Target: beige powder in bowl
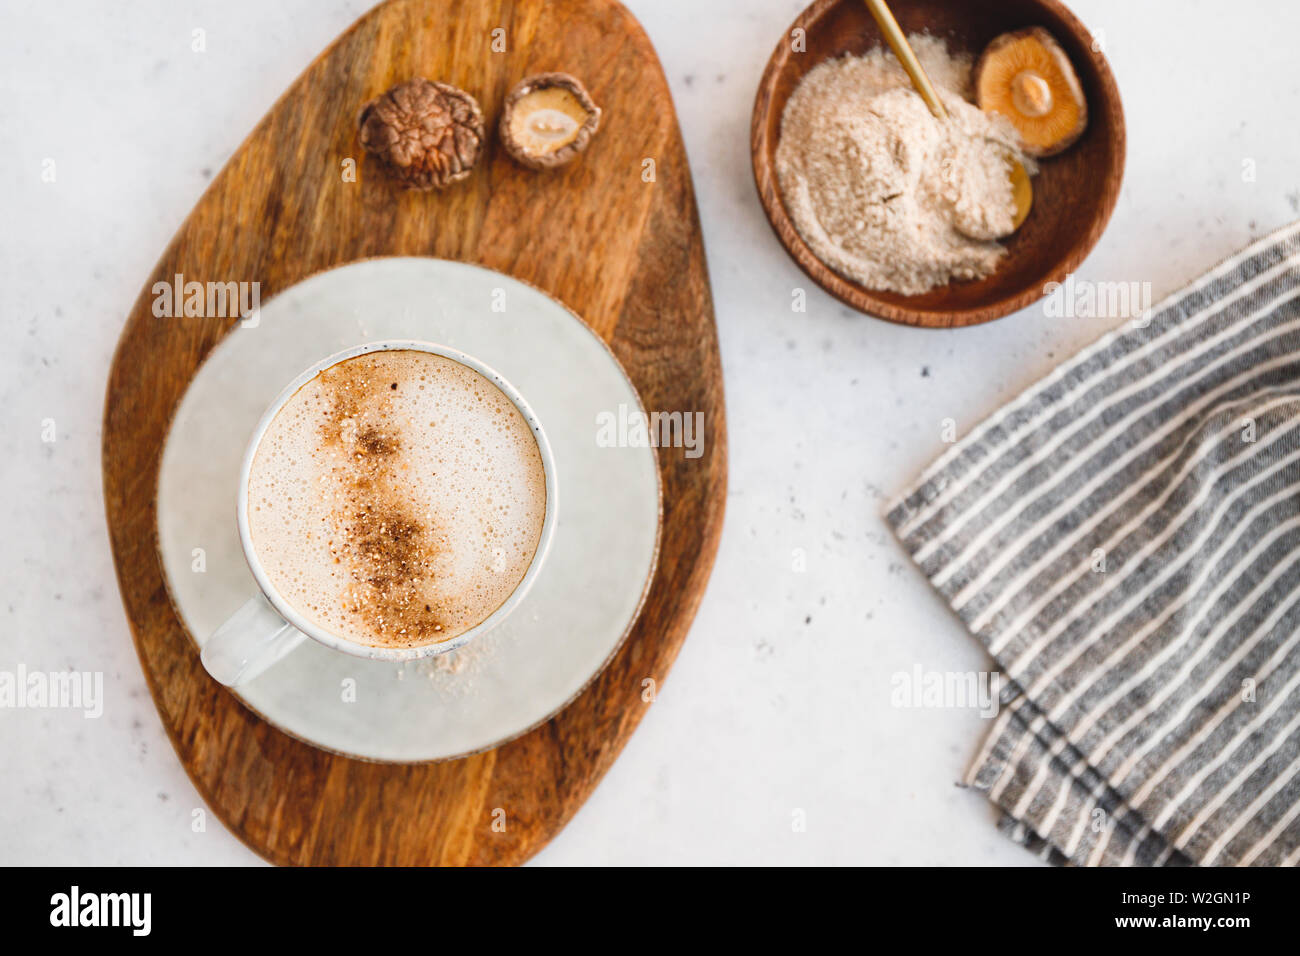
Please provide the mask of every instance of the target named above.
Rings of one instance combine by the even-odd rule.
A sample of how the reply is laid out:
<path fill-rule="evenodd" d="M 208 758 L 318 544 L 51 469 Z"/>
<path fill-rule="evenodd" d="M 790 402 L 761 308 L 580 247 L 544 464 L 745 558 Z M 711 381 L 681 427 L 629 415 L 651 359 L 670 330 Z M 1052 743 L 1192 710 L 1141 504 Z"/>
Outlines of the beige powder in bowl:
<path fill-rule="evenodd" d="M 950 54 L 941 38 L 914 34 L 909 40 L 948 109 L 948 121 L 935 119 L 890 51 L 879 47 L 860 57 L 847 56 L 820 63 L 805 76 L 785 106 L 776 161 L 782 198 L 797 230 L 818 258 L 842 275 L 872 289 L 916 295 L 955 280 L 983 278 L 993 272 L 1006 249 L 988 237 L 1010 233 L 1015 207 L 1006 158 L 1018 158 L 1032 174 L 1033 163 L 1021 153 L 1018 135 L 1007 119 L 982 112 L 970 102 L 971 56 Z"/>

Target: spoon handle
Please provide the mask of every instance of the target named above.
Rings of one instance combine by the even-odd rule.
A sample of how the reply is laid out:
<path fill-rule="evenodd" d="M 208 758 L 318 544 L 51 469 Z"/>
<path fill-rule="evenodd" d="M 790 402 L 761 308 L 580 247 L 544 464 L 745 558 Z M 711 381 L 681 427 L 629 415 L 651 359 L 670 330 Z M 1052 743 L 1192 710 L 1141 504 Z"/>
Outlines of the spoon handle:
<path fill-rule="evenodd" d="M 884 0 L 865 0 L 867 6 L 877 23 L 889 46 L 911 79 L 913 85 L 934 115 L 940 119 L 947 119 L 947 113 L 931 82 L 909 44 L 904 33 Z"/>

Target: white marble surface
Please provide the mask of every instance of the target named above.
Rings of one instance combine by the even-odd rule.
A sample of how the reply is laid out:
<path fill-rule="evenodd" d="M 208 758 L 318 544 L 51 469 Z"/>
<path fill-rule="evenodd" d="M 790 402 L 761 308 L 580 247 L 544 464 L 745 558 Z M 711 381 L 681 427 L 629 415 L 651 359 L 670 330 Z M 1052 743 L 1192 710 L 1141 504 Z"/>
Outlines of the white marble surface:
<path fill-rule="evenodd" d="M 984 727 L 973 710 L 902 710 L 889 706 L 890 675 L 912 668 L 964 671 L 983 667 L 982 655 L 885 533 L 879 505 L 940 451 L 939 421 L 953 416 L 963 430 L 1115 322 L 1048 319 L 1038 307 L 981 328 L 940 334 L 895 327 L 850 313 L 807 283 L 769 232 L 755 196 L 748 158 L 748 124 L 755 86 L 769 52 L 802 4 L 796 0 L 630 0 L 661 55 L 681 118 L 703 219 L 725 366 L 731 449 L 731 483 L 724 539 L 707 597 L 670 679 L 612 772 L 537 863 L 811 863 L 1028 864 L 1032 858 L 997 834 L 981 797 L 955 787 Z M 0 710 L 0 863 L 258 863 L 217 821 L 193 834 L 190 814 L 203 805 L 172 752 L 146 689 L 120 606 L 107 542 L 98 464 L 104 377 L 125 314 L 152 264 L 215 172 L 308 61 L 368 6 L 360 0 L 147 0 L 119 5 L 80 0 L 9 0 L 0 14 L 0 272 L 4 290 L 0 328 L 0 525 L 3 529 L 0 668 L 103 671 L 106 702 L 98 721 L 65 711 Z M 1241 0 L 1230 12 L 1208 0 L 1074 0 L 1073 9 L 1104 38 L 1125 99 L 1131 141 L 1124 192 L 1108 232 L 1080 272 L 1084 279 L 1150 281 L 1158 298 L 1257 236 L 1300 216 L 1300 86 L 1294 55 L 1300 8 L 1284 0 Z M 809 288 L 807 314 L 790 313 L 792 288 Z M 808 553 L 807 573 L 790 572 L 794 548 Z M 192 29 L 206 29 L 207 52 L 191 52 Z M 57 182 L 41 182 L 45 159 L 56 160 Z M 57 441 L 41 441 L 47 419 L 54 419 Z M 1257 178 L 1243 182 L 1243 161 L 1254 160 Z M 807 815 L 804 833 L 792 827 L 795 810 Z"/>

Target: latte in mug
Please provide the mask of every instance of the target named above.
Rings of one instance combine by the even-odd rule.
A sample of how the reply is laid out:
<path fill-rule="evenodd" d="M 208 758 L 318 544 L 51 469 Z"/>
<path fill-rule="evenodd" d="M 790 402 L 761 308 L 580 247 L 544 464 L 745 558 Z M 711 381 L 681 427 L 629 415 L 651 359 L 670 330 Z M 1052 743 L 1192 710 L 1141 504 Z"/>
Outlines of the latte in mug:
<path fill-rule="evenodd" d="M 481 373 L 442 355 L 411 349 L 366 352 L 330 366 L 298 389 L 273 418 L 253 454 L 248 486 L 248 523 L 251 545 L 271 585 L 300 616 L 322 629 L 357 644 L 379 647 L 415 647 L 449 640 L 480 624 L 508 599 L 526 575 L 541 538 L 547 503 L 546 474 L 533 429 L 510 398 Z"/>

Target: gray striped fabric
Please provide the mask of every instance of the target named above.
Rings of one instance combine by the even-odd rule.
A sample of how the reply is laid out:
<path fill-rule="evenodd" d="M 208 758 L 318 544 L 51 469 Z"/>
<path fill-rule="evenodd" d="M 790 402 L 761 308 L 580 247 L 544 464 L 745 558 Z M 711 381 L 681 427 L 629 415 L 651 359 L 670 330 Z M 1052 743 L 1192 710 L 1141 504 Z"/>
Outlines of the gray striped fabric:
<path fill-rule="evenodd" d="M 1300 227 L 1299 222 L 1257 243 L 1065 364 L 955 444 L 891 508 L 886 518 L 913 559 L 996 661 L 1007 681 L 1000 710 L 967 778 L 1003 810 L 1003 830 L 1048 860 L 1080 864 L 1295 865 L 1300 859 Z"/>

